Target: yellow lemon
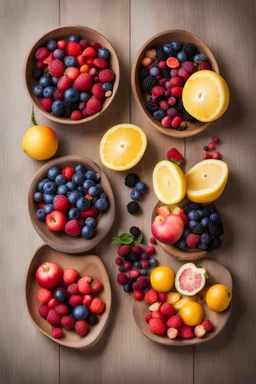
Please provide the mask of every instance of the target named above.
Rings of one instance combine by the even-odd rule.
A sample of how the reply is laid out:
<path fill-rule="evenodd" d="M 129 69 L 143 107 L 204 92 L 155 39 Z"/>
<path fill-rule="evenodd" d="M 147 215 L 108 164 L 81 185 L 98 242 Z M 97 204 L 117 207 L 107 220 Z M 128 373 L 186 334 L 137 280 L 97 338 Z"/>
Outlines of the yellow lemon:
<path fill-rule="evenodd" d="M 180 167 L 173 163 L 167 160 L 163 160 L 158 163 L 155 167 L 153 171 L 153 183 L 154 191 L 158 199 L 165 204 L 170 205 L 176 204 L 180 202 L 185 197 L 186 189 L 186 183 L 185 176 L 183 172 Z"/>
<path fill-rule="evenodd" d="M 228 178 L 228 167 L 226 163 L 220 160 L 208 159 L 198 163 L 187 172 L 185 176 L 187 185 L 187 195 L 190 200 L 194 202 L 201 203 L 208 203 L 213 201 L 217 199 L 223 192 L 225 188 Z"/>
<path fill-rule="evenodd" d="M 182 96 L 183 104 L 188 113 L 201 122 L 209 122 L 218 119 L 226 110 L 229 104 L 229 89 L 225 80 L 218 74 L 209 70 L 201 70 L 203 71 L 198 71 L 191 75 L 184 86 Z"/>
<path fill-rule="evenodd" d="M 52 157 L 56 152 L 58 148 L 58 139 L 56 134 L 54 130 L 47 126 L 41 125 L 35 125 L 26 131 L 23 137 L 22 142 L 22 148 L 25 153 L 31 158 L 35 160 L 46 160 Z"/>
<path fill-rule="evenodd" d="M 185 324 L 191 326 L 195 326 L 201 323 L 202 320 L 204 315 L 203 306 L 196 302 L 189 302 L 182 307 L 179 313 L 181 318 Z"/>
<path fill-rule="evenodd" d="M 123 171 L 131 168 L 135 166 L 141 159 L 146 149 L 147 143 L 147 139 L 145 134 L 141 128 L 133 124 L 127 124 L 119 124 L 109 129 L 104 135 L 101 140 L 100 145 L 100 157 L 103 164 L 108 168 L 117 171 Z"/>
<path fill-rule="evenodd" d="M 222 284 L 216 284 L 212 286 L 211 286 L 207 292 L 206 295 L 206 301 L 207 305 L 212 311 L 217 312 L 221 312 L 225 310 L 230 304 L 232 297 L 232 295 L 229 289 L 229 288 Z"/>
<path fill-rule="evenodd" d="M 174 274 L 173 270 L 166 266 L 161 266 L 156 268 L 155 268 L 151 274 L 150 279 L 153 290 L 154 289 L 159 292 L 168 292 L 173 287 L 174 281 Z"/>

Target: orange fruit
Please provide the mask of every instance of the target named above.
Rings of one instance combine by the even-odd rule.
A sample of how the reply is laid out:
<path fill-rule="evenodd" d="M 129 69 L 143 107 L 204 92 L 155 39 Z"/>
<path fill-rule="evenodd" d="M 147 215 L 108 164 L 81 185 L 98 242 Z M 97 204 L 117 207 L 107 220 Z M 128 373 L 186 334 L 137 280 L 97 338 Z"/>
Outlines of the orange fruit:
<path fill-rule="evenodd" d="M 80 71 L 81 73 L 85 73 L 89 71 L 89 69 L 88 65 L 85 64 L 80 67 Z"/>
<path fill-rule="evenodd" d="M 209 288 L 206 294 L 206 301 L 207 305 L 212 311 L 217 312 L 221 312 L 225 310 L 230 304 L 232 297 L 232 295 L 228 287 L 222 284 L 215 284 Z"/>
<path fill-rule="evenodd" d="M 195 326 L 201 323 L 202 320 L 204 315 L 203 306 L 196 302 L 189 302 L 183 306 L 182 307 L 179 313 L 181 318 L 185 324 L 191 326 Z"/>
<path fill-rule="evenodd" d="M 150 279 L 151 284 L 153 289 L 154 289 L 159 292 L 168 292 L 173 287 L 174 281 L 174 274 L 173 270 L 166 266 L 162 266 L 155 268 L 151 274 Z"/>
<path fill-rule="evenodd" d="M 22 142 L 22 148 L 26 155 L 35 160 L 46 160 L 52 157 L 56 152 L 58 148 L 58 138 L 54 130 L 47 126 L 41 125 L 35 125 L 26 131 L 23 137 Z"/>

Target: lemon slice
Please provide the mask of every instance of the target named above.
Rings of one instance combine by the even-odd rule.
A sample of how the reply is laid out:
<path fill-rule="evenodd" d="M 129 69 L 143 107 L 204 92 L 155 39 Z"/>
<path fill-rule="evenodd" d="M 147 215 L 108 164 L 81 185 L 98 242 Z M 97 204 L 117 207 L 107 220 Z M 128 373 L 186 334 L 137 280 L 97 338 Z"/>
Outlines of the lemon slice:
<path fill-rule="evenodd" d="M 165 204 L 170 205 L 176 204 L 180 202 L 184 198 L 186 191 L 186 183 L 185 176 L 181 169 L 175 164 L 167 160 L 163 160 L 158 163 L 155 167 L 153 171 L 153 183 L 154 191 L 158 199 Z"/>
<path fill-rule="evenodd" d="M 209 70 L 202 70 L 191 75 L 184 86 L 182 96 L 183 104 L 188 113 L 201 122 L 209 122 L 218 119 L 227 109 L 229 102 L 229 89 L 227 84 L 223 78 L 218 74 Z"/>
<path fill-rule="evenodd" d="M 135 166 L 141 159 L 146 149 L 147 143 L 147 139 L 145 134 L 141 128 L 133 124 L 127 124 L 119 124 L 109 129 L 104 135 L 101 140 L 100 145 L 100 157 L 103 164 L 108 168 L 117 171 L 123 171 L 131 168 Z"/>
<path fill-rule="evenodd" d="M 221 195 L 225 188 L 228 178 L 228 167 L 226 163 L 220 160 L 208 159 L 198 163 L 187 172 L 185 176 L 187 184 L 187 195 L 190 200 L 194 202 L 201 203 L 207 203 L 211 202 L 215 200 Z"/>

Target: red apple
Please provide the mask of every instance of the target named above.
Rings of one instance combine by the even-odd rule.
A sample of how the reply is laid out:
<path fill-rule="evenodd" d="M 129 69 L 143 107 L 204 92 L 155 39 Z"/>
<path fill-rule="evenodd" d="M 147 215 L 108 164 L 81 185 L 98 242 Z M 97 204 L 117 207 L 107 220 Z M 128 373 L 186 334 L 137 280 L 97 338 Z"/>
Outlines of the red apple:
<path fill-rule="evenodd" d="M 184 228 L 184 223 L 182 219 L 179 215 L 171 214 L 168 215 L 163 217 L 159 215 L 158 217 L 157 215 L 152 225 L 151 229 L 154 237 L 161 242 L 165 244 L 173 244 L 177 242 L 180 238 L 182 235 Z"/>
<path fill-rule="evenodd" d="M 189 222 L 189 220 L 183 209 L 177 206 L 172 206 L 170 211 L 171 211 L 172 214 L 175 214 L 181 217 L 183 221 L 185 226 L 187 226 Z"/>
<path fill-rule="evenodd" d="M 52 212 L 46 216 L 46 224 L 48 228 L 52 231 L 56 232 L 60 232 L 64 230 L 65 225 L 67 221 L 67 219 L 64 213 L 58 211 L 54 211 Z"/>
<path fill-rule="evenodd" d="M 36 274 L 36 279 L 38 283 L 42 288 L 53 289 L 57 287 L 60 283 L 62 279 L 63 275 L 63 271 L 57 264 L 49 262 L 45 262 L 37 269 Z"/>

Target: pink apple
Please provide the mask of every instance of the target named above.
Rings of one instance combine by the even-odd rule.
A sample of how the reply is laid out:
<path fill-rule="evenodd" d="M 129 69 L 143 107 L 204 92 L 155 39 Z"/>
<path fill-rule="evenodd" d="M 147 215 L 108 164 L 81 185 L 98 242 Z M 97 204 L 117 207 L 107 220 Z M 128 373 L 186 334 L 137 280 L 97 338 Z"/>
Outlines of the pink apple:
<path fill-rule="evenodd" d="M 170 214 L 163 217 L 159 215 L 160 216 L 156 216 L 151 228 L 153 236 L 158 240 L 163 243 L 166 244 L 173 244 L 177 242 L 180 238 L 182 235 L 184 228 L 184 222 L 180 216 L 174 214 Z"/>
<path fill-rule="evenodd" d="M 49 262 L 45 262 L 37 269 L 36 274 L 36 279 L 38 283 L 42 288 L 53 289 L 57 287 L 61 282 L 63 275 L 63 271 L 57 264 Z"/>

